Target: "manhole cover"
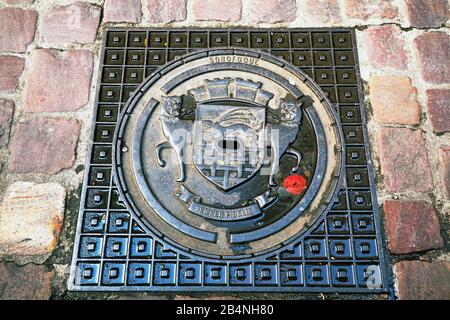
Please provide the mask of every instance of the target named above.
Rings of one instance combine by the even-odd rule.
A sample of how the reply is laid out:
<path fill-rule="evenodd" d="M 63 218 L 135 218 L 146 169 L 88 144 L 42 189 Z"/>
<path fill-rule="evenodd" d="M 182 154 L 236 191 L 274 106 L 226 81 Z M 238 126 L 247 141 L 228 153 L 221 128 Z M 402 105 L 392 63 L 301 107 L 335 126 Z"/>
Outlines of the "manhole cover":
<path fill-rule="evenodd" d="M 88 160 L 69 286 L 71 290 L 276 291 L 364 292 L 369 293 L 387 292 L 387 288 L 373 178 L 369 164 L 367 140 L 354 47 L 354 34 L 348 30 L 254 30 L 250 31 L 204 30 L 111 30 L 106 34 L 92 148 Z"/>

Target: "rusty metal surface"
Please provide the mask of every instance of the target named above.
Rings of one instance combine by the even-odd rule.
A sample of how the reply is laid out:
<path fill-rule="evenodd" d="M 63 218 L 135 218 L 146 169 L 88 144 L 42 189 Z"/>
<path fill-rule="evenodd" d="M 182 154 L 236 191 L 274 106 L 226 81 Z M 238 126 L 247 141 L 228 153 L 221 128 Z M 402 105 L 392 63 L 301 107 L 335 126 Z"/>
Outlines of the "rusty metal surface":
<path fill-rule="evenodd" d="M 94 291 L 136 290 L 149 291 L 271 291 L 383 293 L 388 291 L 379 219 L 369 153 L 353 32 L 345 29 L 289 30 L 115 30 L 106 32 L 100 75 L 93 141 L 88 158 L 69 286 L 71 290 Z"/>

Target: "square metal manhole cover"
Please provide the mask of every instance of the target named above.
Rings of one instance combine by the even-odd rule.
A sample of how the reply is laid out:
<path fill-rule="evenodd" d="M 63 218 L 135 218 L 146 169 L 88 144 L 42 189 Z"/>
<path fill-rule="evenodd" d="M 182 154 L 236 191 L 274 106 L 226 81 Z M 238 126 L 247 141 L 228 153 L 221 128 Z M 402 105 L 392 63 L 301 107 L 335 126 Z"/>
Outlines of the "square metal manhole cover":
<path fill-rule="evenodd" d="M 69 290 L 90 291 L 242 291 L 383 293 L 388 291 L 387 278 L 374 180 L 371 166 L 354 32 L 348 29 L 221 30 L 189 29 L 115 29 L 106 31 L 102 53 L 92 141 L 88 154 L 69 284 Z"/>

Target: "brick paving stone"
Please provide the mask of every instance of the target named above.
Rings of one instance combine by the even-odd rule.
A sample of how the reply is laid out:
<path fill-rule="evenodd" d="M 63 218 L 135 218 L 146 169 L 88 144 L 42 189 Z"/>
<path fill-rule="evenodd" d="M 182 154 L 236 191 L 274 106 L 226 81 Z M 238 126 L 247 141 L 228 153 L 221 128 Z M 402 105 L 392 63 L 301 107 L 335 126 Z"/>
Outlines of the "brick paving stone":
<path fill-rule="evenodd" d="M 49 300 L 52 292 L 52 283 L 55 273 L 54 271 L 48 271 L 46 266 L 42 265 L 28 264 L 18 268 L 14 263 L 8 262 L 2 262 L 0 265 L 0 300 Z"/>
<path fill-rule="evenodd" d="M 104 9 L 104 13 L 103 20 L 106 22 L 125 22 L 136 23 L 140 21 L 142 13 L 141 12 L 141 0 L 105 0 Z"/>
<path fill-rule="evenodd" d="M 404 128 L 381 128 L 379 134 L 379 139 L 378 139 L 380 154 L 381 170 L 387 190 L 393 192 L 401 192 L 408 191 L 427 192 L 432 191 L 433 187 L 432 175 L 428 160 L 427 151 L 421 130 L 412 130 Z"/>
<path fill-rule="evenodd" d="M 226 1 L 208 0 L 194 0 L 192 5 L 193 9 L 194 19 L 202 21 L 202 20 L 221 21 L 236 21 L 240 20 L 241 16 L 242 8 L 242 0 L 230 0 Z"/>
<path fill-rule="evenodd" d="M 418 37 L 414 41 L 416 50 L 419 61 L 419 65 L 421 69 L 422 78 L 429 83 L 437 84 L 448 83 L 450 82 L 450 63 L 443 63 L 450 61 L 450 35 L 440 32 L 427 32 Z"/>
<path fill-rule="evenodd" d="M 51 253 L 56 247 L 62 224 L 64 212 L 65 200 L 65 190 L 61 185 L 54 183 L 35 184 L 30 182 L 16 182 L 8 187 L 6 191 L 2 202 L 0 206 L 0 254 L 28 256 L 29 255 L 46 255 Z"/>
<path fill-rule="evenodd" d="M 321 25 L 332 26 L 340 23 L 342 20 L 340 12 L 339 4 L 337 0 L 305 0 L 305 6 L 300 8 L 301 19 L 304 20 L 305 19 L 313 26 L 317 25 Z"/>
<path fill-rule="evenodd" d="M 402 300 L 450 300 L 450 262 L 444 261 L 435 261 L 431 262 L 421 261 L 401 261 L 395 264 L 395 270 L 397 281 L 398 297 Z"/>
<path fill-rule="evenodd" d="M 377 122 L 390 123 L 407 124 L 412 125 L 420 123 L 420 106 L 417 100 L 417 89 L 411 85 L 411 79 L 407 77 L 397 76 L 373 76 L 369 78 L 370 95 L 370 99 L 373 111 L 374 118 Z"/>
<path fill-rule="evenodd" d="M 45 49 L 40 49 L 35 51 L 31 65 L 31 69 L 28 74 L 25 83 L 25 90 L 24 109 L 28 112 L 51 112 L 74 111 L 87 104 L 89 97 L 93 64 L 93 53 L 83 50 L 70 50 L 60 53 L 56 51 Z"/>
<path fill-rule="evenodd" d="M 386 219 L 386 230 L 388 241 L 388 246 L 391 253 L 396 254 L 405 254 L 439 248 L 443 247 L 443 240 L 440 231 L 440 226 L 438 217 L 432 204 L 424 201 L 408 200 L 385 200 L 384 207 Z"/>
<path fill-rule="evenodd" d="M 41 20 L 40 27 L 40 41 L 53 44 L 92 43 L 95 41 L 100 20 L 101 9 L 98 7 L 87 3 L 79 2 L 67 5 L 55 7 L 44 13 Z"/>
<path fill-rule="evenodd" d="M 163 1 L 157 0 L 148 0 L 148 4 L 146 8 L 147 12 L 147 19 L 149 22 L 160 23 L 167 23 L 171 22 L 182 21 L 186 19 L 187 12 L 186 5 L 186 0 L 167 0 Z"/>
<path fill-rule="evenodd" d="M 0 147 L 4 147 L 8 145 L 11 126 L 13 118 L 15 106 L 13 101 L 6 100 L 0 98 Z"/>
<path fill-rule="evenodd" d="M 28 45 L 33 41 L 36 29 L 37 12 L 33 10 L 26 10 L 19 8 L 5 8 L 0 10 L 0 51 L 7 51 L 20 53 L 25 52 Z"/>
<path fill-rule="evenodd" d="M 439 163 L 442 174 L 442 181 L 444 185 L 447 196 L 447 200 L 448 198 L 450 201 L 450 146 L 446 146 L 448 147 L 443 147 L 439 148 L 438 152 L 439 156 Z"/>
<path fill-rule="evenodd" d="M 80 125 L 77 120 L 68 118 L 56 118 L 38 117 L 18 124 L 11 143 L 10 170 L 14 172 L 23 173 L 39 173 L 54 174 L 72 167 L 75 160 L 76 148 L 80 129 Z"/>
<path fill-rule="evenodd" d="M 385 25 L 381 26 L 370 27 L 363 32 L 363 47 L 361 49 L 366 51 L 370 62 L 374 68 L 378 68 L 389 67 L 402 70 L 407 69 L 407 64 L 408 62 L 404 47 L 405 47 L 405 42 L 403 38 L 401 30 L 396 25 Z"/>
<path fill-rule="evenodd" d="M 390 0 L 344 0 L 344 7 L 346 16 L 350 18 L 354 18 L 366 20 L 372 18 L 378 18 L 393 19 L 398 16 L 398 8 L 394 5 L 394 1 Z"/>
<path fill-rule="evenodd" d="M 249 10 L 248 17 L 251 22 L 273 23 L 286 22 L 292 21 L 296 19 L 296 11 L 297 9 L 295 0 L 248 0 L 248 5 Z"/>
<path fill-rule="evenodd" d="M 19 79 L 23 71 L 25 63 L 24 59 L 14 56 L 0 56 L 0 93 L 14 93 L 17 87 Z"/>
<path fill-rule="evenodd" d="M 429 117 L 435 132 L 441 133 L 450 131 L 450 89 L 430 89 L 426 91 L 427 101 L 427 109 Z"/>
<path fill-rule="evenodd" d="M 442 24 L 443 26 L 450 16 L 450 6 L 447 0 L 405 0 L 406 6 L 407 11 L 409 19 L 411 25 L 415 27 L 440 27 Z"/>

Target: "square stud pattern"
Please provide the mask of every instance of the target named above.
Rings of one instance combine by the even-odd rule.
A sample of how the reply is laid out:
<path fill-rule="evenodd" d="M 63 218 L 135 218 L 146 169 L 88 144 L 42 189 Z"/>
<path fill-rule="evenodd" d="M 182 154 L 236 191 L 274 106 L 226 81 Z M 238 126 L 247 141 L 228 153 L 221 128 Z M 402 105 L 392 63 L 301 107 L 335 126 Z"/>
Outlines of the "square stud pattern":
<path fill-rule="evenodd" d="M 363 100 L 357 62 L 354 32 L 348 29 L 220 30 L 153 29 L 149 30 L 117 29 L 106 31 L 99 74 L 100 84 L 98 89 L 93 141 L 90 147 L 82 196 L 70 281 L 70 289 L 92 291 L 112 290 L 120 286 L 120 290 L 215 291 L 258 291 L 387 293 L 387 276 L 380 235 L 379 217 L 371 171 L 368 162 L 368 143 L 365 131 Z M 184 252 L 166 243 L 157 235 L 153 233 L 136 217 L 131 215 L 122 201 L 115 186 L 112 167 L 112 146 L 115 127 L 127 100 L 141 82 L 165 63 L 197 50 L 227 46 L 265 50 L 291 63 L 317 82 L 333 105 L 344 134 L 344 181 L 331 209 L 318 218 L 314 226 L 294 242 L 279 250 L 272 256 L 256 257 L 232 263 L 216 259 L 207 259 Z"/>

